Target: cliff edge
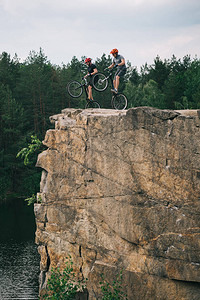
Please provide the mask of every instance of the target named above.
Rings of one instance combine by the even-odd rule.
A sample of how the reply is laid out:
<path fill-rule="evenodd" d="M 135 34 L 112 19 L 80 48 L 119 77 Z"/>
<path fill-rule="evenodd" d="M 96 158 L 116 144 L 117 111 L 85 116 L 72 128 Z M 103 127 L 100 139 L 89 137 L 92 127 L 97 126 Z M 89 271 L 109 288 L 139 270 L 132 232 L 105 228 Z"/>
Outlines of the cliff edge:
<path fill-rule="evenodd" d="M 196 300 L 200 299 L 200 171 L 200 120 L 198 111 L 182 111 L 160 110 L 148 107 L 138 107 L 126 111 L 65 109 L 62 113 L 49 118 L 55 125 L 55 130 L 48 130 L 43 142 L 48 148 L 38 156 L 37 166 L 43 168 L 40 191 L 42 204 L 35 204 L 35 212 L 37 228 L 36 240 L 41 258 L 41 291 L 45 285 L 51 267 L 62 266 L 67 255 L 71 254 L 75 269 L 80 278 L 89 278 L 87 286 L 90 299 L 100 299 L 99 280 L 102 272 L 108 280 L 123 269 L 123 285 L 129 300 L 181 300 Z"/>

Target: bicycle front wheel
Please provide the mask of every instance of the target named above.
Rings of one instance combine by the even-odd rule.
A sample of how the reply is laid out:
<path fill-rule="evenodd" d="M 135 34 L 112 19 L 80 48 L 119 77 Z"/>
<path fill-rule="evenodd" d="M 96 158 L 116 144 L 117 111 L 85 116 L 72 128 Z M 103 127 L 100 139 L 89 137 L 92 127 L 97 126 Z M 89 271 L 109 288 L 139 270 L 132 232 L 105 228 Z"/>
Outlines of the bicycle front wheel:
<path fill-rule="evenodd" d="M 100 104 L 96 101 L 92 100 L 88 100 L 86 105 L 85 108 L 85 109 L 90 108 L 100 108 Z"/>
<path fill-rule="evenodd" d="M 107 88 L 108 84 L 108 80 L 106 76 L 104 74 L 100 73 L 96 73 L 93 77 L 93 86 L 95 90 L 100 91 L 100 92 L 105 90 Z"/>
<path fill-rule="evenodd" d="M 67 86 L 67 90 L 70 96 L 76 98 L 80 97 L 81 96 L 83 92 L 83 88 L 81 84 L 77 81 L 73 81 L 69 82 Z"/>
<path fill-rule="evenodd" d="M 127 105 L 127 99 L 125 95 L 123 94 L 115 94 L 117 95 L 113 95 L 112 100 L 112 105 L 114 109 L 118 110 L 122 110 L 126 109 Z"/>

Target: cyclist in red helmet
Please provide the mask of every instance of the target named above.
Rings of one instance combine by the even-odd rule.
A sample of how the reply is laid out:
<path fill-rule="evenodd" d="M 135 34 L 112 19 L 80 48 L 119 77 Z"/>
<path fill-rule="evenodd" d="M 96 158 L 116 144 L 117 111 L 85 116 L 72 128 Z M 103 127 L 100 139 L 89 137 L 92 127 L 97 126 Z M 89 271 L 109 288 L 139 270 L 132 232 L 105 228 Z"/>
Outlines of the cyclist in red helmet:
<path fill-rule="evenodd" d="M 88 99 L 90 100 L 94 100 L 92 94 L 92 76 L 98 72 L 96 67 L 93 63 L 92 65 L 91 58 L 86 58 L 85 61 L 86 65 L 87 63 L 88 69 L 88 73 L 84 76 L 85 78 L 89 76 L 88 92 Z"/>
<path fill-rule="evenodd" d="M 126 71 L 125 59 L 124 58 L 122 55 L 118 54 L 118 49 L 115 48 L 111 50 L 110 54 L 114 55 L 113 56 L 113 63 L 107 68 L 112 69 L 113 67 L 117 67 L 117 70 L 114 76 L 113 84 L 114 88 L 115 89 L 111 89 L 112 92 L 117 93 L 118 93 L 118 88 L 120 80 L 121 77 L 125 75 Z"/>

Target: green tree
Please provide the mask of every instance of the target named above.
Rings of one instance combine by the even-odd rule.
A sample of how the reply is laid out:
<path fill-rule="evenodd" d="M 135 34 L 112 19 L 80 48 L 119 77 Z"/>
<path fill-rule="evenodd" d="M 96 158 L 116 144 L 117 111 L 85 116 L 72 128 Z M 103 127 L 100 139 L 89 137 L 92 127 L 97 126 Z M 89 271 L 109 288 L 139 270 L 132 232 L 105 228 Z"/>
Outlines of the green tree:
<path fill-rule="evenodd" d="M 154 60 L 154 64 L 153 65 L 149 67 L 149 75 L 148 73 L 149 80 L 152 80 L 156 82 L 159 89 L 162 90 L 162 86 L 163 87 L 165 82 L 168 78 L 170 72 L 170 68 L 166 60 L 162 61 L 158 55 Z"/>
<path fill-rule="evenodd" d="M 21 164 L 17 161 L 16 157 L 16 153 L 20 143 L 21 137 L 23 135 L 24 121 L 24 110 L 20 104 L 12 97 L 12 94 L 8 87 L 1 84 L 0 87 L 0 150 L 0 186 L 1 188 L 0 197 L 4 197 L 8 192 L 10 193 L 16 190 L 19 183 L 19 179 L 18 172 L 21 166 Z"/>
<path fill-rule="evenodd" d="M 38 136 L 44 135 L 46 130 L 49 125 L 48 120 L 49 115 L 52 111 L 52 68 L 45 55 L 41 49 L 39 53 L 32 51 L 29 55 L 25 63 L 21 65 L 20 72 L 20 80 L 16 89 L 17 99 L 22 103 L 26 110 L 27 120 L 29 124 L 29 128 L 30 132 L 34 132 Z"/>
<path fill-rule="evenodd" d="M 130 82 L 132 84 L 137 86 L 138 84 L 139 86 L 140 80 L 140 76 L 138 72 L 136 67 L 131 67 L 130 65 L 129 69 L 128 82 Z"/>
<path fill-rule="evenodd" d="M 149 106 L 158 108 L 163 109 L 166 107 L 165 99 L 165 95 L 159 90 L 158 85 L 155 81 L 151 80 L 149 80 L 145 85 L 141 84 L 137 86 L 133 84 L 129 81 L 126 86 L 125 92 L 129 100 L 129 107 L 145 106 Z"/>
<path fill-rule="evenodd" d="M 12 93 L 17 84 L 19 76 L 19 72 L 20 66 L 19 61 L 16 54 L 12 60 L 9 54 L 5 52 L 3 52 L 0 56 L 0 83 L 6 87 L 7 85 L 11 91 Z"/>
<path fill-rule="evenodd" d="M 183 102 L 186 82 L 186 79 L 185 74 L 191 63 L 190 57 L 189 56 L 185 56 L 182 61 L 174 56 L 173 55 L 170 61 L 168 61 L 168 65 L 170 70 L 169 75 L 162 89 L 166 97 L 166 99 L 167 107 L 171 109 L 176 109 L 177 107 L 177 103 L 184 108 Z"/>
<path fill-rule="evenodd" d="M 187 104 L 187 108 L 191 109 L 191 108 L 195 109 L 195 108 L 199 109 L 200 107 L 200 61 L 196 58 L 195 58 L 187 69 L 185 73 L 185 86 L 183 102 L 184 100 Z"/>

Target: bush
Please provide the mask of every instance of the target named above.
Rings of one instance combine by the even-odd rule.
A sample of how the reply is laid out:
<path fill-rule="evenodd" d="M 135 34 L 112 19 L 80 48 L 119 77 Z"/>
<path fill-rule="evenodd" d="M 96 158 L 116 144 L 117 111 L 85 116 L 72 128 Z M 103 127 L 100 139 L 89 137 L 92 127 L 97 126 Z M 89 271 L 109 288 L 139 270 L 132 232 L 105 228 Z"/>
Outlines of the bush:
<path fill-rule="evenodd" d="M 43 145 L 41 141 L 37 138 L 37 136 L 32 135 L 31 138 L 31 143 L 29 143 L 27 147 L 24 148 L 19 151 L 16 157 L 20 157 L 24 159 L 24 165 L 26 165 L 26 166 L 31 164 L 33 159 L 33 156 L 35 156 L 34 159 L 35 159 L 37 152 L 41 150 Z"/>
<path fill-rule="evenodd" d="M 126 300 L 128 299 L 126 294 L 123 292 L 122 287 L 122 270 L 117 276 L 116 280 L 113 281 L 112 284 L 108 283 L 105 279 L 103 274 L 101 274 L 101 278 L 102 280 L 100 283 L 102 294 L 102 300 Z"/>
<path fill-rule="evenodd" d="M 81 281 L 76 282 L 75 278 L 75 274 L 73 272 L 73 263 L 70 256 L 67 259 L 66 266 L 62 273 L 59 268 L 51 268 L 51 275 L 47 283 L 46 291 L 45 295 L 43 295 L 42 299 L 55 300 L 74 300 L 78 292 L 84 292 L 85 288 L 86 288 L 85 281 L 81 282 Z M 117 276 L 116 280 L 114 280 L 111 284 L 106 281 L 103 274 L 101 274 L 101 278 L 100 285 L 102 293 L 102 300 L 128 300 L 127 295 L 123 292 L 122 287 L 122 270 Z"/>
<path fill-rule="evenodd" d="M 62 273 L 59 268 L 52 268 L 51 271 L 51 275 L 47 283 L 46 293 L 43 297 L 43 299 L 56 300 L 63 300 L 61 299 L 70 300 L 75 299 L 77 292 L 82 292 L 85 288 L 85 282 L 78 281 L 78 283 L 75 279 L 75 275 L 73 272 L 73 263 L 70 256 L 67 259 L 66 266 Z"/>

